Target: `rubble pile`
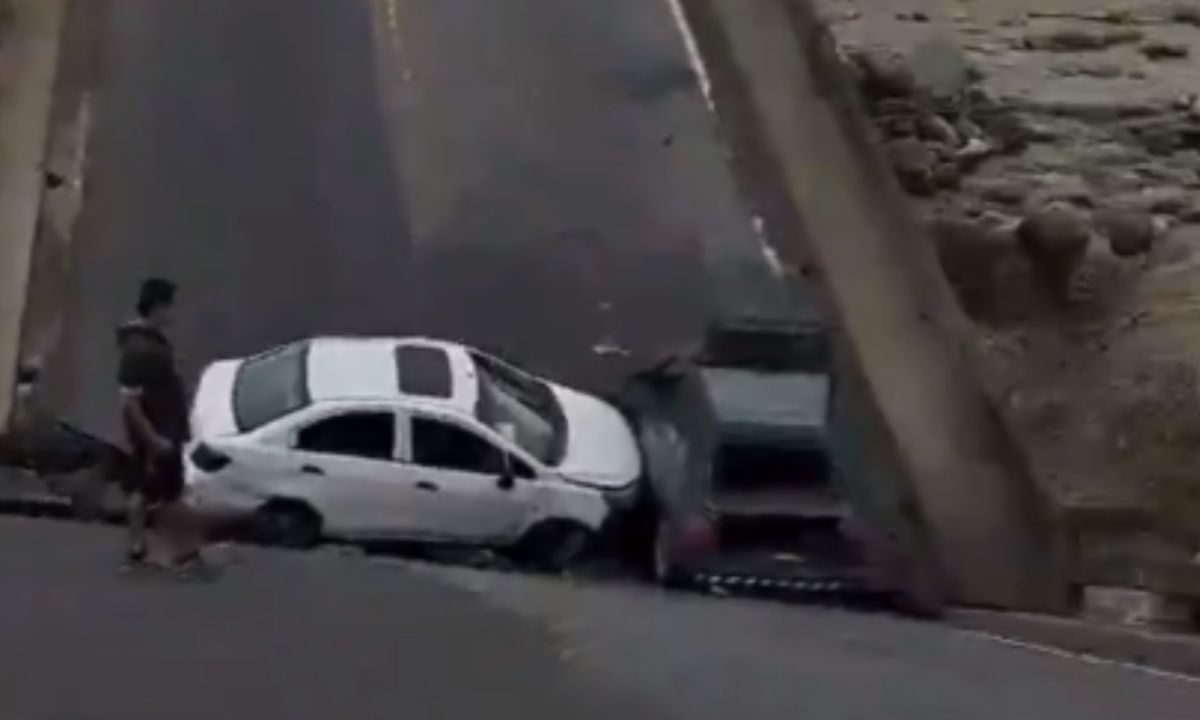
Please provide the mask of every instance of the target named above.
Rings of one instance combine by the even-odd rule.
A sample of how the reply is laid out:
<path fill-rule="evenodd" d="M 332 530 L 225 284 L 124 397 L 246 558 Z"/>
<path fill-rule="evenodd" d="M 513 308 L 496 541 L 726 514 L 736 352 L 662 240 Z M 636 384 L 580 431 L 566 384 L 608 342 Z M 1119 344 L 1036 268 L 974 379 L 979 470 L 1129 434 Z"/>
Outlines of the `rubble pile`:
<path fill-rule="evenodd" d="M 987 385 L 1026 444 L 1039 479 L 1066 502 L 1153 502 L 1190 525 L 1200 546 L 1200 477 L 1191 470 L 1200 454 L 1200 410 L 1195 366 L 1200 360 L 1200 142 L 1200 4 L 1115 3 L 1105 0 L 822 0 L 822 5 L 901 186 L 927 224 L 948 279 L 978 330 Z"/>

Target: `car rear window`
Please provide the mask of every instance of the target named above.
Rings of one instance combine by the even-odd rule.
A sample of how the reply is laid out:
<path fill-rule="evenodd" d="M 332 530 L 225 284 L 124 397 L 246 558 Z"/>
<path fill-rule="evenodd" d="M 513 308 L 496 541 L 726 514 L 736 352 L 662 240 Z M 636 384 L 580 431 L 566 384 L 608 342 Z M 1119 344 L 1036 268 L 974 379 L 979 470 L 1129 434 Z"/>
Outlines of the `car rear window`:
<path fill-rule="evenodd" d="M 311 402 L 308 389 L 307 366 L 309 343 L 299 343 L 279 348 L 245 361 L 238 371 L 233 390 L 233 407 L 236 425 L 241 432 L 249 432 L 305 407 Z"/>
<path fill-rule="evenodd" d="M 404 394 L 441 398 L 450 398 L 452 393 L 450 363 L 445 351 L 437 348 L 416 346 L 401 346 L 394 350 L 400 389 Z"/>

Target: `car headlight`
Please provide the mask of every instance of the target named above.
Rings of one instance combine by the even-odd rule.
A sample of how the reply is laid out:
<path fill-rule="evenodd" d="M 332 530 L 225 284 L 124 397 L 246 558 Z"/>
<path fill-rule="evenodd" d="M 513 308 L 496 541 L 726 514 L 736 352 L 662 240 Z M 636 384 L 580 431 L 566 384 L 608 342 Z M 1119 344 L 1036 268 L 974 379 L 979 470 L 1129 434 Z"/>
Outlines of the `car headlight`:
<path fill-rule="evenodd" d="M 199 469 L 207 473 L 217 473 L 232 463 L 232 459 L 227 455 L 218 451 L 203 443 L 199 443 L 192 451 L 189 457 L 191 462 Z"/>

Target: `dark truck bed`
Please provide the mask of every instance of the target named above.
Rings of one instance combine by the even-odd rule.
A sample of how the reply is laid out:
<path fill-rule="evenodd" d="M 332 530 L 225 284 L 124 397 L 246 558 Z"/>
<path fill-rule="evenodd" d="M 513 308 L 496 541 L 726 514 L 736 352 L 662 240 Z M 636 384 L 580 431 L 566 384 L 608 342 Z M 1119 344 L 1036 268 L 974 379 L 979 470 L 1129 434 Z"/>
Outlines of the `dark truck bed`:
<path fill-rule="evenodd" d="M 711 336 L 704 350 L 692 356 L 670 358 L 631 379 L 622 400 L 636 427 L 647 465 L 648 520 L 656 529 L 643 533 L 650 543 L 675 543 L 670 549 L 652 548 L 653 552 L 671 558 L 664 580 L 747 592 L 801 594 L 888 594 L 895 590 L 886 569 L 872 559 L 872 534 L 861 527 L 830 452 L 829 418 L 834 382 L 825 330 L 821 327 L 724 329 Z M 709 527 L 710 543 L 701 551 L 681 540 L 681 533 L 701 522 Z"/>

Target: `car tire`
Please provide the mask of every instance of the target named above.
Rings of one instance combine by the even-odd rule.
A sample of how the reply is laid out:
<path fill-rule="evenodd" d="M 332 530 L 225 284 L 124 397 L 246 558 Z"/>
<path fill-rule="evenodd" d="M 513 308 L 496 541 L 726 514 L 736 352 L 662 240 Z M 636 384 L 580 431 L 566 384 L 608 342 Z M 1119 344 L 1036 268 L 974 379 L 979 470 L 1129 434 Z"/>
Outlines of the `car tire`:
<path fill-rule="evenodd" d="M 652 555 L 651 564 L 653 580 L 660 586 L 669 587 L 674 587 L 678 585 L 678 572 L 671 557 L 670 538 L 671 530 L 669 522 L 664 518 L 657 521 L 653 538 L 651 551 Z"/>
<path fill-rule="evenodd" d="M 543 572 L 560 573 L 570 569 L 584 553 L 593 540 L 595 533 L 584 525 L 569 521 L 556 520 L 544 522 L 530 529 L 518 545 L 517 556 Z"/>
<path fill-rule="evenodd" d="M 322 520 L 318 513 L 305 503 L 287 500 L 275 500 L 265 504 L 256 511 L 253 517 L 251 530 L 254 540 L 264 545 L 296 549 L 310 548 L 318 544 L 322 535 Z"/>

